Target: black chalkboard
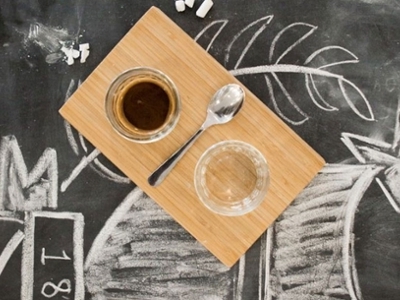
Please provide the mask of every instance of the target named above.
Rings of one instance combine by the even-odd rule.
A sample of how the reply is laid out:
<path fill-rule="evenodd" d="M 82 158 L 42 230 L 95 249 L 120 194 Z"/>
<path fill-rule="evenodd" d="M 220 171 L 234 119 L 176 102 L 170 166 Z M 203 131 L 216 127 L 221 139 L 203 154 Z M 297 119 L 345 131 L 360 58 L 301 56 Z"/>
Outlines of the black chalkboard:
<path fill-rule="evenodd" d="M 202 1 L 196 0 L 194 7 L 178 14 L 173 1 L 0 0 L 0 299 L 94 299 L 109 298 L 132 299 L 374 299 L 397 299 L 400 291 L 400 188 L 399 165 L 400 123 L 400 55 L 400 2 L 396 0 L 286 0 L 216 1 L 204 20 L 194 15 Z M 153 4 L 162 10 L 253 92 L 322 156 L 329 163 L 292 205 L 233 268 L 227 269 L 131 182 L 57 113 L 60 107 L 135 23 Z M 89 55 L 83 64 L 77 57 L 72 65 L 67 64 L 65 49 L 79 50 L 79 44 L 90 44 Z M 41 258 L 50 256 L 49 263 L 43 264 Z"/>

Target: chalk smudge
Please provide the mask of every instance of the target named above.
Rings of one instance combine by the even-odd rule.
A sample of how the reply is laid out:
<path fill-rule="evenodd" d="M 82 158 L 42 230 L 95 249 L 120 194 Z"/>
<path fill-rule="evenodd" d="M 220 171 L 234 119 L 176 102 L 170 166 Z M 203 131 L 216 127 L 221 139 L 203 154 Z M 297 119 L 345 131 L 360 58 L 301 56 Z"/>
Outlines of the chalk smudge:
<path fill-rule="evenodd" d="M 68 31 L 64 29 L 54 28 L 43 24 L 38 22 L 35 22 L 29 25 L 29 31 L 25 38 L 25 44 L 28 45 L 32 43 L 38 46 L 42 49 L 46 56 L 46 63 L 52 64 L 57 62 L 65 57 L 65 54 L 61 50 L 64 45 L 72 45 L 74 41 L 71 35 L 69 35 Z"/>

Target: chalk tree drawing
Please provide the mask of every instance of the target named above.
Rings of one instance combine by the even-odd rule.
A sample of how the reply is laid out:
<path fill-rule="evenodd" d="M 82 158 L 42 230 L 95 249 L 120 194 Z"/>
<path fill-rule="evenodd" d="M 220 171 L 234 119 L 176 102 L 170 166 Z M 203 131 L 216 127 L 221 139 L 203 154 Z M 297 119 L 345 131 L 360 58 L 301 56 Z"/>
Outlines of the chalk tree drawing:
<path fill-rule="evenodd" d="M 300 44 L 308 38 L 317 30 L 317 26 L 301 22 L 291 24 L 282 29 L 274 38 L 269 48 L 268 55 L 269 64 L 249 67 L 242 67 L 242 61 L 257 39 L 267 28 L 274 16 L 270 15 L 261 18 L 251 23 L 237 33 L 227 47 L 224 61 L 226 68 L 232 64 L 233 56 L 233 45 L 250 31 L 256 30 L 244 48 L 233 63 L 233 67 L 230 71 L 233 75 L 238 77 L 246 75 L 257 74 L 263 75 L 274 109 L 281 118 L 293 125 L 300 125 L 306 122 L 310 117 L 297 104 L 303 100 L 293 97 L 280 79 L 279 74 L 285 73 L 300 74 L 304 75 L 306 90 L 312 102 L 316 107 L 325 111 L 336 111 L 340 109 L 325 99 L 322 90 L 322 85 L 315 79 L 319 77 L 335 81 L 343 99 L 356 115 L 364 120 L 373 121 L 374 117 L 370 104 L 363 92 L 352 82 L 341 75 L 328 70 L 336 66 L 356 63 L 360 62 L 355 54 L 344 48 L 336 45 L 324 47 L 315 51 L 307 57 L 302 65 L 282 63 L 285 58 Z M 209 51 L 218 36 L 227 24 L 229 20 L 218 20 L 209 24 L 194 38 L 197 42 L 209 31 L 219 27 L 216 32 L 204 47 Z M 282 93 L 299 117 L 295 120 L 282 111 L 276 96 L 277 92 Z M 281 52 L 276 51 L 283 39 L 288 44 L 287 40 L 299 28 L 307 31 L 289 44 L 291 45 Z M 335 61 L 329 61 L 332 54 L 342 59 Z"/>
<path fill-rule="evenodd" d="M 56 209 L 58 205 L 58 173 L 57 154 L 55 150 L 51 148 L 45 149 L 42 155 L 29 173 L 15 136 L 4 136 L 0 142 L 0 210 L 19 211 L 23 211 L 40 210 L 44 207 Z M 47 174 L 47 178 L 42 175 Z"/>

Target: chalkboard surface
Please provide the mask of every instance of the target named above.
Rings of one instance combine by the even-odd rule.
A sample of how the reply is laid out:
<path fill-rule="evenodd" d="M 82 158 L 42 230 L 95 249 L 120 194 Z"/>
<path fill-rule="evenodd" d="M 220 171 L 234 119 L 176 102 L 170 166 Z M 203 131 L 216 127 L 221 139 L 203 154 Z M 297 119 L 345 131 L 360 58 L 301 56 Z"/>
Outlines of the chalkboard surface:
<path fill-rule="evenodd" d="M 399 148 L 400 140 L 399 99 L 400 67 L 400 3 L 395 0 L 331 0 L 216 1 L 204 20 L 194 15 L 202 1 L 196 0 L 194 8 L 177 13 L 174 1 L 67 1 L 49 0 L 23 1 L 1 0 L 0 5 L 0 211 L 0 299 L 318 299 L 397 299 L 400 288 L 400 205 Z M 108 161 L 58 114 L 58 110 L 124 35 L 153 4 L 161 9 L 255 94 L 319 153 L 324 157 L 328 164 L 292 205 L 233 268 L 227 269 L 220 263 Z M 89 56 L 81 63 L 83 52 L 78 47 L 89 43 Z"/>

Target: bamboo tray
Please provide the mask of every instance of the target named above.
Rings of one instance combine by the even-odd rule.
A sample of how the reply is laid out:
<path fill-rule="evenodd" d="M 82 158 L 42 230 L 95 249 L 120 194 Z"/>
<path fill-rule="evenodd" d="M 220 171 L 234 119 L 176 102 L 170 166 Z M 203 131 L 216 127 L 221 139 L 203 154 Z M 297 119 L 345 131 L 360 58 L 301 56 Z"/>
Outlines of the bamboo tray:
<path fill-rule="evenodd" d="M 324 160 L 246 88 L 182 30 L 158 9 L 153 7 L 136 24 L 100 64 L 60 110 L 61 115 L 79 131 L 112 162 L 222 262 L 230 267 L 238 260 L 283 211 L 324 165 Z M 220 141 L 229 139 L 239 140 L 252 144 L 261 151 L 268 161 L 271 175 L 271 183 L 266 199 L 255 211 L 241 217 L 228 217 L 215 214 L 211 212 L 201 204 L 195 192 L 193 178 L 195 165 L 202 153 L 210 146 Z M 135 144 L 120 137 L 112 128 L 105 117 L 104 104 L 105 95 L 110 84 L 117 75 L 131 67 L 146 66 L 156 68 L 167 74 L 176 84 L 181 95 L 182 105 L 180 120 L 172 133 L 160 141 L 150 144 Z M 194 145 L 160 186 L 155 188 L 146 183 L 148 176 L 198 129 L 205 117 L 209 100 L 216 90 L 227 83 L 238 83 L 244 88 L 246 95 L 244 106 L 234 120 L 227 124 L 210 128 Z"/>

